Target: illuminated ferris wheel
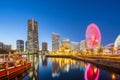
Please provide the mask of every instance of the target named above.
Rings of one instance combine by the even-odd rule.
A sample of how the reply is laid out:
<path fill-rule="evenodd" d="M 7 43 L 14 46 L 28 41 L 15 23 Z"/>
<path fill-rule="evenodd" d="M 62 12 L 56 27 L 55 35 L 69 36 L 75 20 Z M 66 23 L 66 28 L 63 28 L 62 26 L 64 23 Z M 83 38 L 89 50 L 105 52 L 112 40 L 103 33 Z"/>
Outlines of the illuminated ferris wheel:
<path fill-rule="evenodd" d="M 86 40 L 87 48 L 90 49 L 94 48 L 95 46 L 100 45 L 101 41 L 101 34 L 99 29 L 97 25 L 93 23 L 92 23 L 88 25 L 86 32 Z"/>

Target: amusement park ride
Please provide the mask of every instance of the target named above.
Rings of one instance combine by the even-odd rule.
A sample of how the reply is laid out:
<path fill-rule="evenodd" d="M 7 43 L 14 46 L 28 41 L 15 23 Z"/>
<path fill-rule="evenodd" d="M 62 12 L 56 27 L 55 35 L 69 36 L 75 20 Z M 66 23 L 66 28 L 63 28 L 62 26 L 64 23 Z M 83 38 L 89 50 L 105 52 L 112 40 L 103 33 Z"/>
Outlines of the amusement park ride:
<path fill-rule="evenodd" d="M 88 25 L 86 32 L 86 40 L 88 49 L 91 49 L 101 44 L 101 34 L 99 29 L 97 25 L 93 23 L 89 24 L 91 25 Z"/>

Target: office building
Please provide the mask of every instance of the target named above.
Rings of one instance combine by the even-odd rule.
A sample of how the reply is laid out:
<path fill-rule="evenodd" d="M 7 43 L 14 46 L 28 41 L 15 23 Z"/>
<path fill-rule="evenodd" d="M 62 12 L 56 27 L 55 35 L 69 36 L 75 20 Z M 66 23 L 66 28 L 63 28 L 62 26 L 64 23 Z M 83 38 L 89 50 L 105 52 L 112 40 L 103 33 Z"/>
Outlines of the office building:
<path fill-rule="evenodd" d="M 61 43 L 62 44 L 70 44 L 70 39 L 66 38 L 62 38 Z"/>
<path fill-rule="evenodd" d="M 83 50 L 87 49 L 86 41 L 85 40 L 81 40 L 80 45 L 80 50 Z"/>
<path fill-rule="evenodd" d="M 3 50 L 4 49 L 4 45 L 1 41 L 0 43 L 0 49 Z"/>
<path fill-rule="evenodd" d="M 39 51 L 39 47 L 38 34 L 38 25 L 37 21 L 36 21 L 33 19 L 29 20 L 28 21 L 28 29 L 27 42 L 27 52 L 32 53 L 37 53 Z"/>
<path fill-rule="evenodd" d="M 59 49 L 60 43 L 60 35 L 56 33 L 52 33 L 52 51 L 57 51 Z"/>
<path fill-rule="evenodd" d="M 12 48 L 12 46 L 10 45 L 4 45 L 4 50 L 10 51 Z"/>
<path fill-rule="evenodd" d="M 24 50 L 24 41 L 22 40 L 17 40 L 16 45 L 17 43 L 17 52 L 23 52 Z"/>
<path fill-rule="evenodd" d="M 71 42 L 71 50 L 78 51 L 80 50 L 80 43 L 78 42 Z"/>
<path fill-rule="evenodd" d="M 47 42 L 42 42 L 42 51 L 47 51 L 48 49 L 48 47 Z"/>

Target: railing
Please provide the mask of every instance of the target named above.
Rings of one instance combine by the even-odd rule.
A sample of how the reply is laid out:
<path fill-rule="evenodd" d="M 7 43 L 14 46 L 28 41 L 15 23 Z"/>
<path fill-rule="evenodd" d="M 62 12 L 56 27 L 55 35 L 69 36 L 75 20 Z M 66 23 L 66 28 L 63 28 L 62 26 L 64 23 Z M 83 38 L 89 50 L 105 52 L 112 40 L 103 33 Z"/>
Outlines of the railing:
<path fill-rule="evenodd" d="M 28 59 L 26 57 L 22 57 L 22 55 L 17 54 L 19 55 L 15 54 L 9 54 L 11 55 L 7 54 L 0 54 L 0 71 L 6 70 L 17 67 L 22 65 L 26 65 L 28 63 Z"/>
<path fill-rule="evenodd" d="M 13 62 L 9 61 L 10 62 L 1 62 L 0 65 L 0 71 L 3 70 L 7 70 L 12 68 L 17 67 L 24 65 L 25 65 L 29 62 L 28 61 L 27 59 L 22 59 L 24 60 L 17 60 Z"/>

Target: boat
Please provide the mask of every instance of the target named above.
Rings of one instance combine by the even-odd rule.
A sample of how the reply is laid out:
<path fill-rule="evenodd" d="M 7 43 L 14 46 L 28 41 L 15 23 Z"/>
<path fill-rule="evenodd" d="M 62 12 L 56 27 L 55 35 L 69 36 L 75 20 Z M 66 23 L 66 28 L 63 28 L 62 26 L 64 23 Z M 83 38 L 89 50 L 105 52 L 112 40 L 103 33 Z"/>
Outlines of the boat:
<path fill-rule="evenodd" d="M 8 57 L 7 55 L 7 58 L 5 54 L 4 59 L 0 60 L 0 78 L 3 78 L 2 80 L 5 80 L 5 78 L 2 77 L 10 76 L 8 77 L 12 78 L 16 75 L 20 74 L 25 71 L 26 71 L 31 68 L 31 62 L 29 62 L 27 58 L 23 57 L 21 56 L 23 55 L 18 54 L 16 55 L 11 55 Z"/>

